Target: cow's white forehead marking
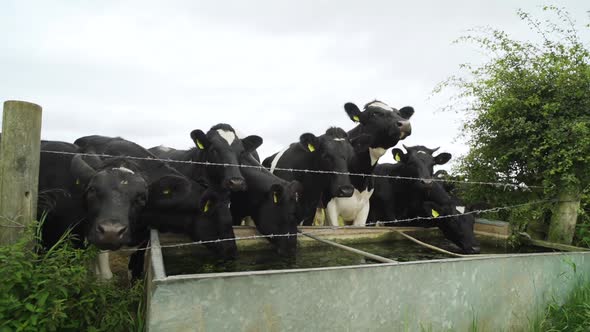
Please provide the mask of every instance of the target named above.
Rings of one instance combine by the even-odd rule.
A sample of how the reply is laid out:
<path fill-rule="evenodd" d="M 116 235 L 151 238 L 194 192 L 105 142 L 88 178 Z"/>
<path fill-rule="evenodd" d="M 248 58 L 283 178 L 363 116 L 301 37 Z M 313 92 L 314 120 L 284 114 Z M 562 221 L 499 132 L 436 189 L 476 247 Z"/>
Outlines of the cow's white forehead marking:
<path fill-rule="evenodd" d="M 429 155 L 428 154 L 428 153 L 424 151 L 420 150 L 416 153 L 421 153 Z"/>
<path fill-rule="evenodd" d="M 367 107 L 375 107 L 383 109 L 389 111 L 393 111 L 393 108 L 386 104 L 382 102 L 378 101 L 374 102 L 373 102 L 367 105 Z"/>
<path fill-rule="evenodd" d="M 217 129 L 218 134 L 227 141 L 230 146 L 236 138 L 236 136 L 234 132 L 230 131 L 226 131 L 221 129 Z"/>
<path fill-rule="evenodd" d="M 127 173 L 132 174 L 136 174 L 133 171 L 127 168 L 121 166 L 121 167 L 116 168 L 112 168 L 112 170 L 116 170 Z"/>
<path fill-rule="evenodd" d="M 171 150 L 172 150 L 172 148 L 162 145 L 161 145 L 157 147 L 157 149 L 163 152 L 167 152 Z"/>
<path fill-rule="evenodd" d="M 456 210 L 462 214 L 465 213 L 465 207 L 463 206 L 456 206 Z"/>
<path fill-rule="evenodd" d="M 332 140 L 337 141 L 344 141 L 347 139 L 343 138 L 335 138 Z"/>

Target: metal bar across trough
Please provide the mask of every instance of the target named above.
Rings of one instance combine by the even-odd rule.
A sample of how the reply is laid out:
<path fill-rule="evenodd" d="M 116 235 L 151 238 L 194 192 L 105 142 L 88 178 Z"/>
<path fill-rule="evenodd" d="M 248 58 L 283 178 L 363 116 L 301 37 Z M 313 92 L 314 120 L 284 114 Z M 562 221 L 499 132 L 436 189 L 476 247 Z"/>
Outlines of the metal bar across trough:
<path fill-rule="evenodd" d="M 328 240 L 322 239 L 310 234 L 301 232 L 302 235 L 309 237 L 315 240 L 347 251 L 364 256 L 365 257 L 379 262 L 386 263 L 397 263 L 397 261 L 380 256 L 373 254 L 360 250 L 347 246 L 333 242 Z"/>

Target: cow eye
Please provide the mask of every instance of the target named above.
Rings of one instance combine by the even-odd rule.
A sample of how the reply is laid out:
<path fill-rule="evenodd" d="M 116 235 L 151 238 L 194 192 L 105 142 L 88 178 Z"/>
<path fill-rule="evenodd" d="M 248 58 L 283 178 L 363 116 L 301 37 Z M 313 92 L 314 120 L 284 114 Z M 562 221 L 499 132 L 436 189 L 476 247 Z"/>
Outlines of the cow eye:
<path fill-rule="evenodd" d="M 89 195 L 95 195 L 97 190 L 96 189 L 94 186 L 90 186 L 89 188 L 88 186 L 87 193 Z"/>

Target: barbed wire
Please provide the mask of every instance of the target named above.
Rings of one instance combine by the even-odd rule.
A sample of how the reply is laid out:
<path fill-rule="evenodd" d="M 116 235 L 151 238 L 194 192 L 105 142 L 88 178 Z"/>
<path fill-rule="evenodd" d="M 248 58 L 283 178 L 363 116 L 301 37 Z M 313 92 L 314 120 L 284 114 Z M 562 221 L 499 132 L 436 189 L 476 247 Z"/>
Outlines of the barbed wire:
<path fill-rule="evenodd" d="M 162 245 L 156 246 L 159 248 L 174 248 L 198 245 L 213 244 L 224 242 L 233 241 L 250 240 L 268 238 L 295 237 L 310 234 L 314 235 L 344 229 L 357 228 L 355 229 L 363 228 L 363 226 L 347 225 L 343 226 L 317 226 L 322 228 L 309 232 L 288 233 L 282 234 L 254 235 L 249 236 L 198 241 L 182 243 Z M 496 212 L 531 205 L 553 202 L 560 202 L 556 199 L 552 199 L 550 200 L 541 200 L 508 206 L 496 207 L 488 209 L 476 210 L 463 213 L 447 215 L 443 215 L 436 217 L 417 217 L 386 221 L 378 221 L 370 223 L 366 223 L 365 226 L 372 226 L 392 224 L 429 220 L 457 217 L 464 215 L 492 212 Z M 152 248 L 152 246 L 147 246 L 143 248 L 125 248 L 117 250 L 119 251 L 129 251 L 131 252 L 147 250 Z M 372 228 L 366 228 L 370 230 Z"/>
<path fill-rule="evenodd" d="M 546 189 L 549 187 L 508 183 L 502 182 L 466 181 L 448 179 L 430 178 L 420 178 L 400 176 L 358 173 L 323 170 L 318 170 L 274 167 L 274 170 L 293 172 L 311 173 L 337 175 L 343 175 L 363 177 L 395 179 L 402 180 L 425 181 L 441 182 L 467 184 L 483 185 L 487 185 L 505 189 L 509 188 L 526 191 L 532 189 Z M 206 166 L 249 168 L 264 170 L 268 170 L 265 166 L 237 164 L 219 163 L 205 161 L 179 160 L 145 157 L 122 156 L 105 154 L 57 151 L 41 150 L 42 153 L 48 153 L 68 155 L 73 155 L 90 156 L 108 158 L 125 158 L 133 160 L 158 161 L 169 163 L 192 164 Z"/>

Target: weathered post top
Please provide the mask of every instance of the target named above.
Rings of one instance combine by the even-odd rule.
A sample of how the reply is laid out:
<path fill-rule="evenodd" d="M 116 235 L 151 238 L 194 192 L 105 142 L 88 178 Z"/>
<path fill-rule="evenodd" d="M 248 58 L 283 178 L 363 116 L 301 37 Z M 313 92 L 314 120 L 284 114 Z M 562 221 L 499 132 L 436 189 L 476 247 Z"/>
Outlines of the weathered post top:
<path fill-rule="evenodd" d="M 39 105 L 22 101 L 6 101 L 4 105 L 0 151 L 0 245 L 15 243 L 25 227 L 36 219 L 38 181 L 40 154 L 40 136 L 42 113 L 42 109 Z"/>

